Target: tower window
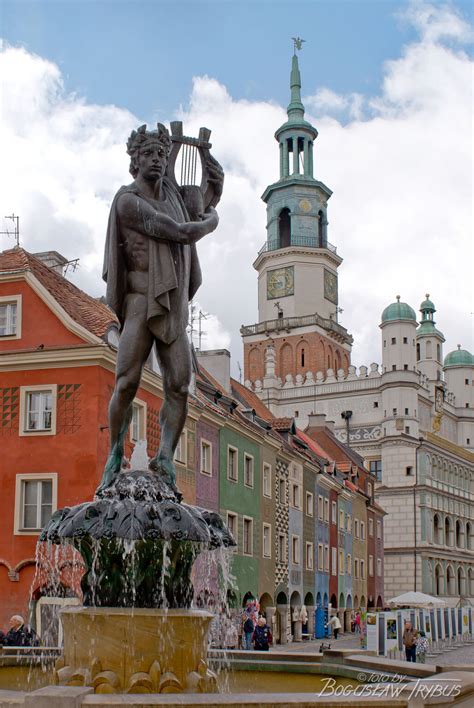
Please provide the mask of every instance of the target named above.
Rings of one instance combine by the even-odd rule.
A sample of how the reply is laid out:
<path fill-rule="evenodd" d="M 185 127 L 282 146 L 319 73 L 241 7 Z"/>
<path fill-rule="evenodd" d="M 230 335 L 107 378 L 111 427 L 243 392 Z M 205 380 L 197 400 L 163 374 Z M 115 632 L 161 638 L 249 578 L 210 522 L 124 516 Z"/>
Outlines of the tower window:
<path fill-rule="evenodd" d="M 383 345 L 385 349 L 386 346 L 386 340 L 384 340 Z"/>
<path fill-rule="evenodd" d="M 391 344 L 394 345 L 396 344 L 396 339 L 397 338 L 393 337 L 391 339 Z"/>
<path fill-rule="evenodd" d="M 441 361 L 441 349 L 440 344 L 437 344 L 437 361 Z"/>
<path fill-rule="evenodd" d="M 301 366 L 303 367 L 305 364 L 305 351 L 303 348 L 301 351 Z"/>
<path fill-rule="evenodd" d="M 404 364 L 404 370 L 408 370 L 409 366 L 408 368 L 408 364 Z"/>
<path fill-rule="evenodd" d="M 392 371 L 396 371 L 396 366 L 394 363 L 392 366 Z"/>
<path fill-rule="evenodd" d="M 469 385 L 470 381 L 469 383 L 469 379 L 465 379 L 465 384 L 468 385 Z"/>
<path fill-rule="evenodd" d="M 279 233 L 279 248 L 283 248 L 287 247 L 291 245 L 291 220 L 289 208 L 285 208 L 280 211 L 279 217 L 278 229 Z"/>
<path fill-rule="evenodd" d="M 466 440 L 466 444 L 469 445 L 470 445 L 470 438 L 467 438 Z"/>
<path fill-rule="evenodd" d="M 410 433 L 410 428 L 409 426 L 405 426 L 405 432 L 408 436 Z"/>
<path fill-rule="evenodd" d="M 403 343 L 406 344 L 408 343 L 408 339 L 407 337 L 403 337 Z"/>
<path fill-rule="evenodd" d="M 373 406 L 374 408 L 378 408 L 378 402 L 376 401 L 374 401 Z"/>
<path fill-rule="evenodd" d="M 318 213 L 318 247 L 323 249 L 324 245 L 324 215 L 321 209 Z"/>
<path fill-rule="evenodd" d="M 409 466 L 407 467 L 406 468 L 406 476 L 412 476 L 413 474 L 413 467 Z"/>
<path fill-rule="evenodd" d="M 409 415 L 409 409 L 407 408 L 405 408 L 405 415 Z"/>
<path fill-rule="evenodd" d="M 397 408 L 393 408 L 393 412 L 392 410 L 394 416 L 398 415 L 397 414 Z"/>
<path fill-rule="evenodd" d="M 417 361 L 419 361 L 421 357 L 420 349 L 420 345 L 418 342 L 416 345 L 416 349 Z"/>

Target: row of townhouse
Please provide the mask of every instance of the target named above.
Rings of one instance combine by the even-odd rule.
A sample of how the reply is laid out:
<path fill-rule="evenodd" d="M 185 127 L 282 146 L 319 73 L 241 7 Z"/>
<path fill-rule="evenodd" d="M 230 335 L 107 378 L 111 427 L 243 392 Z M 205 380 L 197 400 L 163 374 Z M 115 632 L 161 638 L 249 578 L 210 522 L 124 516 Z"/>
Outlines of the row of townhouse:
<path fill-rule="evenodd" d="M 275 418 L 255 394 L 230 377 L 230 356 L 225 350 L 197 353 L 187 422 L 175 455 L 178 483 L 186 502 L 221 512 L 238 544 L 230 554 L 230 568 L 224 572 L 224 558 L 203 554 L 195 564 L 195 604 L 219 608 L 224 599 L 237 610 L 254 598 L 274 625 L 277 641 L 283 643 L 305 631 L 322 636 L 329 607 L 336 608 L 348 628 L 351 613 L 358 608 L 383 606 L 383 510 L 374 502 L 374 477 L 364 467 L 362 458 L 339 441 L 321 416 L 312 415 L 306 432 L 297 429 L 293 418 Z M 104 304 L 81 291 L 64 277 L 60 254 L 35 256 L 18 247 L 0 254 L 0 485 L 0 626 L 5 626 L 10 614 L 29 612 L 40 633 L 52 603 L 79 602 L 77 586 L 63 571 L 61 591 L 53 590 L 36 569 L 36 544 L 39 531 L 55 510 L 93 498 L 108 452 L 108 402 L 113 389 L 118 330 L 114 316 Z M 159 444 L 159 412 L 163 396 L 158 364 L 151 355 L 135 400 L 126 456 L 131 458 L 144 443 L 151 454 Z"/>

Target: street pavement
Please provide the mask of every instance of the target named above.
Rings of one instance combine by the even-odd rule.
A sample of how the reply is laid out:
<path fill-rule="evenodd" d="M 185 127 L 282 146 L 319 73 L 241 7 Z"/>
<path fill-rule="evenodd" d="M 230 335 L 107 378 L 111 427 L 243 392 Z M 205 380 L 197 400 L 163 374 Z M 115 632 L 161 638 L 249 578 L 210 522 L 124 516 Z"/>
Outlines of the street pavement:
<path fill-rule="evenodd" d="M 332 649 L 351 649 L 356 650 L 360 648 L 360 635 L 348 634 L 346 633 L 339 636 L 338 640 L 330 639 L 325 639 L 307 640 L 300 642 L 293 642 L 284 646 L 277 645 L 271 649 L 274 651 L 285 651 L 299 653 L 318 653 L 322 641 L 326 645 L 330 643 Z M 426 663 L 442 666 L 465 665 L 471 665 L 474 672 L 474 644 L 465 644 L 457 648 L 445 651 L 434 656 L 426 656 Z M 385 657 L 379 657 L 382 663 Z"/>

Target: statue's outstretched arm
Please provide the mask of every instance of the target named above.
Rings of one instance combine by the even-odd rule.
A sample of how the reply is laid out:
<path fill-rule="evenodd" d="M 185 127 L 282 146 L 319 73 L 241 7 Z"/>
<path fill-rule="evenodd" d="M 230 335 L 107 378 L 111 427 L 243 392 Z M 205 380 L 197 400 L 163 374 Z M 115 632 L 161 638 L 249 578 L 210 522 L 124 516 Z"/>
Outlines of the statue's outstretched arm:
<path fill-rule="evenodd" d="M 183 223 L 178 223 L 168 216 L 154 209 L 152 205 L 134 193 L 127 193 L 120 196 L 117 203 L 117 209 L 120 223 L 124 226 L 157 240 L 172 241 L 184 244 L 191 244 L 199 240 L 204 236 L 215 230 L 218 224 L 218 218 L 217 213 L 213 208 L 209 208 L 202 216 L 202 220 Z"/>

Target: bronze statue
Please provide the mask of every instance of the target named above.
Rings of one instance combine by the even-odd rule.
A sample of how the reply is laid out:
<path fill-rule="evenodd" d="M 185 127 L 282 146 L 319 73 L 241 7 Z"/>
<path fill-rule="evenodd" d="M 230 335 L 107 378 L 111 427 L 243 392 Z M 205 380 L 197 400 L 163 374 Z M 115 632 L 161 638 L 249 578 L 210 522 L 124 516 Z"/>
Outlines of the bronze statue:
<path fill-rule="evenodd" d="M 127 145 L 133 182 L 118 191 L 111 206 L 105 251 L 103 276 L 107 283 L 107 302 L 119 319 L 121 330 L 117 359 L 115 388 L 109 407 L 110 452 L 98 491 L 99 495 L 112 484 L 120 470 L 124 449 L 124 439 L 132 417 L 132 403 L 139 385 L 143 367 L 154 343 L 163 379 L 164 401 L 160 414 L 161 433 L 159 450 L 150 462 L 150 469 L 155 471 L 175 490 L 175 472 L 173 456 L 186 420 L 188 391 L 191 374 L 190 346 L 186 332 L 188 320 L 188 303 L 202 282 L 195 242 L 217 228 L 218 217 L 214 207 L 220 199 L 224 176 L 221 167 L 209 152 L 209 131 L 201 128 L 200 140 L 183 138 L 181 123 L 172 124 L 173 141 L 165 126 L 159 123 L 156 131 L 148 131 L 145 124 L 130 135 Z M 203 178 L 200 186 L 178 186 L 174 174 L 175 162 L 180 143 L 200 148 Z M 195 156 L 190 168 L 195 172 Z"/>

